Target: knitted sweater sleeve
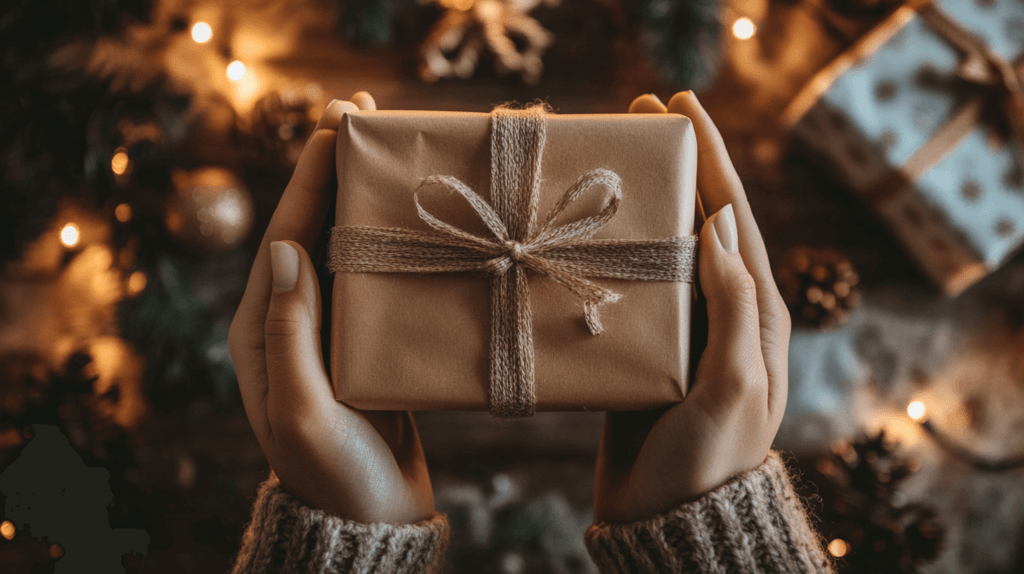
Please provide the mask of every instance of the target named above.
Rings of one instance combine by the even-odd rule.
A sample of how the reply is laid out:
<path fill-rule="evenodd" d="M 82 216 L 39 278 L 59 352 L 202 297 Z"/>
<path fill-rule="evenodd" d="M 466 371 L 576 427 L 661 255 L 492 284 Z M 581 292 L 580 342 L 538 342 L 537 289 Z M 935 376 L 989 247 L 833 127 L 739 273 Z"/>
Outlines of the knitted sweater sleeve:
<path fill-rule="evenodd" d="M 681 505 L 671 512 L 642 522 L 620 525 L 597 524 L 590 527 L 586 536 L 588 550 L 602 572 L 658 573 L 663 572 L 711 573 L 738 572 L 757 574 L 821 574 L 833 572 L 831 560 L 825 556 L 820 538 L 811 527 L 804 507 L 778 454 L 773 452 L 761 466 L 738 477 L 694 501 Z"/>
<path fill-rule="evenodd" d="M 406 574 L 437 571 L 449 540 L 449 524 L 443 514 L 435 513 L 431 518 L 412 525 L 369 524 L 346 520 L 306 506 L 285 492 L 276 477 L 272 477 L 260 487 L 250 523 L 243 537 L 242 546 L 233 569 L 232 574 L 319 574 L 323 573 L 364 574 L 379 572 Z"/>

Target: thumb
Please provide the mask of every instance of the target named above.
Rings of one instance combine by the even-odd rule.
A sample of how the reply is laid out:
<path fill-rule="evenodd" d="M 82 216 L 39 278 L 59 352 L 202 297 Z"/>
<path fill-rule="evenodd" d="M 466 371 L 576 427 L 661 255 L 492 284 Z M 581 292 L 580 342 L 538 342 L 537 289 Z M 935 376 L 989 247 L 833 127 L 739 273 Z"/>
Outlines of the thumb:
<path fill-rule="evenodd" d="M 310 413 L 310 407 L 335 403 L 330 382 L 324 367 L 320 344 L 321 308 L 319 288 L 311 260 L 303 248 L 293 241 L 275 241 L 270 244 L 271 266 L 273 278 L 273 287 L 265 324 L 265 343 L 268 383 L 268 409 L 281 408 L 296 408 L 298 413 Z"/>
<path fill-rule="evenodd" d="M 756 373 L 764 369 L 760 343 L 759 317 L 755 283 L 738 252 L 739 240 L 732 204 L 728 204 L 708 219 L 701 232 L 699 266 L 701 286 L 707 301 L 708 323 L 708 343 L 698 366 L 696 391 L 714 394 L 723 398 L 744 396 L 750 384 L 762 380 Z"/>

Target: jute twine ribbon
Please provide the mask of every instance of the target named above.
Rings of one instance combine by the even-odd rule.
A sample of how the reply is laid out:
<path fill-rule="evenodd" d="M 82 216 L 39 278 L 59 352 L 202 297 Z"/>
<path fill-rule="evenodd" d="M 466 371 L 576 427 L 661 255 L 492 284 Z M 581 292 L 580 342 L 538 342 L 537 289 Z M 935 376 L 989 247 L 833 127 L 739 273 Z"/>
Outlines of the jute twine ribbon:
<path fill-rule="evenodd" d="M 598 310 L 601 305 L 618 301 L 620 294 L 589 281 L 586 277 L 649 281 L 693 282 L 696 245 L 696 236 L 642 240 L 596 239 L 591 238 L 615 215 L 622 200 L 621 179 L 613 172 L 599 168 L 583 174 L 564 194 L 541 225 L 536 225 L 541 181 L 541 163 L 545 139 L 545 109 L 537 106 L 521 110 L 500 107 L 492 112 L 491 159 L 491 205 L 456 177 L 435 175 L 423 179 L 412 195 L 419 216 L 433 231 L 363 226 L 341 226 L 332 228 L 328 265 L 331 272 L 414 273 L 484 272 L 491 276 L 491 326 L 489 408 L 493 416 L 511 418 L 532 416 L 535 411 L 534 345 L 527 271 L 546 275 L 575 295 L 583 304 L 585 320 L 593 336 L 603 331 Z M 464 197 L 494 236 L 479 237 L 445 223 L 423 209 L 418 196 L 425 188 L 439 185 Z M 580 196 L 594 187 L 605 187 L 609 195 L 606 205 L 597 213 L 557 226 L 554 221 Z"/>

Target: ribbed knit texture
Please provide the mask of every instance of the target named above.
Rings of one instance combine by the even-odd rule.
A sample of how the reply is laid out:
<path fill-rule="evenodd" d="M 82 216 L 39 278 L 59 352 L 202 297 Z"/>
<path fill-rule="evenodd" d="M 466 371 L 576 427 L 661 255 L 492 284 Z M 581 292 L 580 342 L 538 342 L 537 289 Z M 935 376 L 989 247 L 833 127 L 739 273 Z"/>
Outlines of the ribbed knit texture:
<path fill-rule="evenodd" d="M 790 478 L 778 454 L 773 452 L 761 466 L 740 476 L 697 500 L 682 505 L 669 513 L 646 521 L 614 526 L 599 524 L 591 526 L 586 535 L 586 543 L 591 556 L 602 572 L 657 573 L 688 573 L 817 574 L 833 572 L 831 560 L 824 554 L 822 541 L 810 526 L 807 514 L 792 486 Z"/>
<path fill-rule="evenodd" d="M 328 573 L 361 574 L 381 572 L 400 574 L 437 571 L 450 537 L 449 525 L 444 515 L 436 513 L 429 519 L 413 525 L 367 524 L 347 520 L 307 507 L 284 491 L 275 476 L 261 486 L 253 512 L 252 520 L 243 538 L 242 547 L 233 570 L 235 574 L 291 573 L 314 574 Z"/>

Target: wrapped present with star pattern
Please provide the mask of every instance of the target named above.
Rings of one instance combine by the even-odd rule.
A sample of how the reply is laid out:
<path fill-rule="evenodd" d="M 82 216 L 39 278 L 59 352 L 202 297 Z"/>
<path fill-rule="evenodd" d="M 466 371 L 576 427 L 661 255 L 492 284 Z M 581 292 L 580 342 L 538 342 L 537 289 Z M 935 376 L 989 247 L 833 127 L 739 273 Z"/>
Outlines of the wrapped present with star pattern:
<path fill-rule="evenodd" d="M 923 270 L 949 295 L 957 295 L 1002 265 L 1024 242 L 1024 64 L 1024 3 L 1017 0 L 946 0 L 896 9 L 885 20 L 817 74 L 788 106 L 783 119 L 798 139 L 831 161 L 847 182 L 888 224 Z"/>

